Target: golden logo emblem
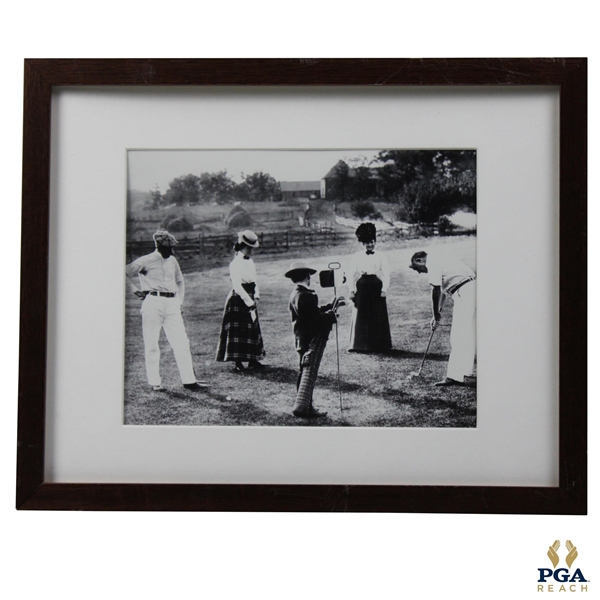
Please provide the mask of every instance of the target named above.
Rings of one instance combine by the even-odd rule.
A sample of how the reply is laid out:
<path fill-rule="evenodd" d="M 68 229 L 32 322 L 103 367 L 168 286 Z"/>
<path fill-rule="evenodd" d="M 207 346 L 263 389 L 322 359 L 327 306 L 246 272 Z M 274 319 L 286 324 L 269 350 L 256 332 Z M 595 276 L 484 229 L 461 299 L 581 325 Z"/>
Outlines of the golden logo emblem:
<path fill-rule="evenodd" d="M 570 540 L 565 541 L 565 546 L 568 552 L 567 556 L 565 557 L 565 561 L 568 567 L 570 568 L 572 564 L 578 556 L 577 548 L 574 546 Z M 560 540 L 555 540 L 553 544 L 549 548 L 547 554 L 555 569 L 558 564 L 560 560 L 557 552 L 560 547 Z"/>

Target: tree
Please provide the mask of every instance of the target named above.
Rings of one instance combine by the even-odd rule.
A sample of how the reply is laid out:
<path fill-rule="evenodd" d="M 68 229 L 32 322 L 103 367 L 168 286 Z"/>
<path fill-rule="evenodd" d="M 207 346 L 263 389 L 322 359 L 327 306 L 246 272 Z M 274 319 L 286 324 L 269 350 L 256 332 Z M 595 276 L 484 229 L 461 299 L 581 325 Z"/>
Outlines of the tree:
<path fill-rule="evenodd" d="M 169 187 L 162 200 L 163 205 L 175 204 L 179 206 L 192 205 L 217 201 L 218 202 L 224 202 L 232 200 L 236 186 L 234 181 L 228 177 L 226 171 L 221 171 L 216 173 L 202 173 L 199 177 L 195 175 L 190 174 L 176 178 L 170 182 Z"/>
<path fill-rule="evenodd" d="M 424 180 L 430 178 L 436 169 L 433 161 L 436 151 L 420 150 L 387 150 L 379 153 L 378 161 L 384 163 L 379 169 L 381 181 L 380 190 L 381 195 L 386 198 L 396 198 L 402 189 L 416 180 Z"/>
<path fill-rule="evenodd" d="M 214 173 L 202 173 L 200 177 L 200 185 L 202 201 L 207 202 L 218 202 L 222 203 L 232 200 L 236 186 L 235 182 L 227 175 L 227 170 Z"/>
<path fill-rule="evenodd" d="M 268 173 L 257 172 L 251 175 L 243 176 L 243 182 L 237 186 L 236 193 L 239 199 L 252 202 L 269 201 L 280 201 L 282 196 L 280 184 L 272 177 Z"/>
<path fill-rule="evenodd" d="M 201 197 L 201 193 L 200 178 L 192 174 L 179 177 L 171 181 L 168 189 L 164 196 L 164 204 L 169 205 L 174 204 L 179 206 L 192 205 L 200 203 Z"/>
<path fill-rule="evenodd" d="M 402 151 L 381 151 L 377 159 L 384 164 L 379 168 L 380 178 L 380 194 L 398 205 L 396 212 L 398 219 L 412 223 L 437 221 L 441 215 L 451 214 L 460 209 L 464 209 L 474 212 L 476 208 L 476 151 L 458 150 L 436 150 Z"/>
<path fill-rule="evenodd" d="M 347 196 L 355 200 L 367 200 L 377 195 L 377 177 L 373 175 L 378 171 L 362 166 L 352 169 L 352 176 L 348 179 L 346 187 L 347 192 Z"/>
<path fill-rule="evenodd" d="M 153 209 L 159 209 L 163 204 L 163 197 L 159 189 L 158 184 L 156 184 L 155 189 L 150 192 L 150 196 L 149 207 Z"/>

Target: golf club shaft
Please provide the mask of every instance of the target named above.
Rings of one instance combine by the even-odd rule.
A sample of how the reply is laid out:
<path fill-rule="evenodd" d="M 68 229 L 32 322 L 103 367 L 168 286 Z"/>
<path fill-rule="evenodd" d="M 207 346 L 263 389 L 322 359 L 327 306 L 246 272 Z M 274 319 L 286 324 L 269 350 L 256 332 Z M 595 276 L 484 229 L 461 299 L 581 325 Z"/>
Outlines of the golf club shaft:
<path fill-rule="evenodd" d="M 423 357 L 418 373 L 419 377 L 420 376 L 424 363 L 430 347 L 435 330 L 432 329 L 427 346 L 426 350 Z"/>
<path fill-rule="evenodd" d="M 340 408 L 341 412 L 343 410 L 342 397 L 341 391 L 340 372 L 339 344 L 338 332 L 338 328 L 337 317 L 336 318 L 335 326 L 336 336 L 336 345 L 337 367 L 338 389 Z M 335 298 L 334 302 L 337 301 L 337 290 L 335 284 L 335 278 L 334 280 L 334 298 Z"/>
<path fill-rule="evenodd" d="M 339 346 L 338 333 L 338 326 L 336 321 L 335 327 L 336 329 L 336 341 L 337 363 L 338 386 L 338 389 L 340 406 L 340 410 L 343 410 L 342 397 L 341 391 L 340 372 Z"/>

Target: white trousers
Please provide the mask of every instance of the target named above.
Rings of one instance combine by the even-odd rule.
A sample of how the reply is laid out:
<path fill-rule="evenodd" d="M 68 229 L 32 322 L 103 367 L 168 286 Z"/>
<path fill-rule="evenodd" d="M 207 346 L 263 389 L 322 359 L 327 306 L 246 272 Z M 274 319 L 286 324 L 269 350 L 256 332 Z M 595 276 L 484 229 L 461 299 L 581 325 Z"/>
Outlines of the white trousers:
<path fill-rule="evenodd" d="M 472 281 L 462 286 L 452 297 L 454 302 L 450 340 L 451 349 L 447 371 L 447 377 L 463 383 L 464 376 L 473 374 L 476 351 L 476 282 Z"/>
<path fill-rule="evenodd" d="M 147 295 L 141 307 L 143 336 L 145 347 L 145 360 L 148 383 L 153 386 L 162 384 L 159 369 L 160 356 L 159 339 L 161 328 L 164 329 L 168 341 L 172 348 L 183 384 L 194 383 L 196 379 L 193 367 L 189 343 L 181 313 L 180 303 L 177 297 L 171 298 Z"/>

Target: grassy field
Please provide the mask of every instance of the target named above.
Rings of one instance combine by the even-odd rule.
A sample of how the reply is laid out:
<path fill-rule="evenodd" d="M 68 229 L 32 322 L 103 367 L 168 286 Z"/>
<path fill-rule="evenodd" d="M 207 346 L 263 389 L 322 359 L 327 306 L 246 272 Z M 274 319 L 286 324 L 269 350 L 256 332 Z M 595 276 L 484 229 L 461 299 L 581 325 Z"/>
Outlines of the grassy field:
<path fill-rule="evenodd" d="M 182 387 L 170 347 L 161 333 L 161 372 L 167 392 L 155 392 L 147 385 L 141 331 L 140 301 L 133 296 L 127 298 L 126 323 L 125 423 L 131 425 L 219 425 L 421 427 L 474 427 L 476 423 L 476 387 L 435 388 L 432 383 L 444 377 L 449 351 L 449 328 L 451 301 L 446 306 L 446 317 L 434 337 L 421 377 L 408 380 L 408 375 L 419 368 L 430 334 L 430 288 L 425 277 L 407 268 L 413 251 L 435 245 L 474 266 L 476 237 L 425 239 L 420 245 L 411 242 L 410 247 L 381 247 L 386 253 L 393 272 L 387 301 L 394 350 L 384 356 L 347 353 L 351 315 L 350 307 L 341 308 L 338 330 L 343 411 L 339 406 L 335 328 L 332 333 L 324 355 L 314 395 L 314 405 L 329 412 L 325 419 L 306 421 L 292 416 L 298 358 L 295 351 L 287 304 L 292 285 L 282 274 L 289 268 L 291 257 L 255 256 L 261 293 L 260 320 L 267 356 L 264 362 L 268 368 L 252 374 L 235 374 L 230 363 L 218 363 L 214 361 L 225 298 L 230 288 L 227 265 L 186 275 L 185 321 L 198 378 L 209 380 L 210 390 L 194 393 Z M 334 259 L 343 262 L 348 253 L 359 249 L 354 245 L 342 254 L 314 257 L 310 260 L 319 271 Z M 321 303 L 330 301 L 333 291 L 313 283 Z"/>

